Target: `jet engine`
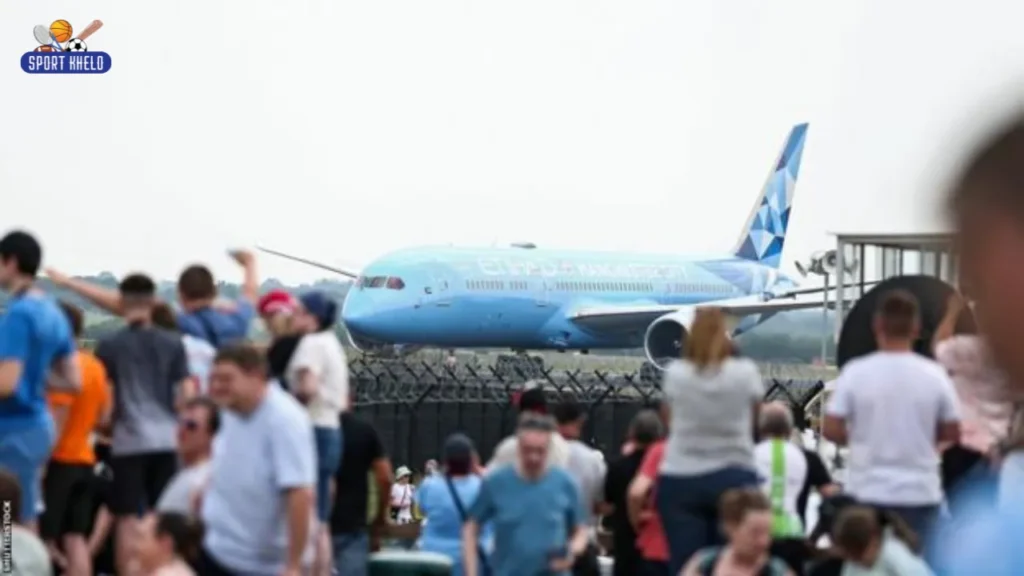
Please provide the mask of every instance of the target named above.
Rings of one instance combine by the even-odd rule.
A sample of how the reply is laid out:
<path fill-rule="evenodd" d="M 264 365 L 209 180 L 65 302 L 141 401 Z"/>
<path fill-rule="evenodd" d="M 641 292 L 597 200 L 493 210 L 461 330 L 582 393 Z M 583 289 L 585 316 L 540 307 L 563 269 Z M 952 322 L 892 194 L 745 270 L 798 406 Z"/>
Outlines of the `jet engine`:
<path fill-rule="evenodd" d="M 800 274 L 805 277 L 809 274 L 821 276 L 833 276 L 837 272 L 838 264 L 837 250 L 829 250 L 827 251 L 820 251 L 813 253 L 808 261 L 804 263 L 798 261 L 794 263 Z M 857 259 L 848 259 L 844 264 L 844 271 L 848 274 L 855 274 L 858 264 Z"/>
<path fill-rule="evenodd" d="M 660 317 L 650 324 L 644 336 L 644 350 L 649 361 L 660 368 L 664 368 L 670 360 L 681 358 L 684 344 L 694 317 L 694 309 L 685 308 Z"/>
<path fill-rule="evenodd" d="M 409 345 L 384 343 L 363 339 L 356 336 L 349 332 L 347 332 L 349 343 L 352 347 L 361 352 L 381 358 L 399 358 L 414 353 L 423 347 L 419 345 Z"/>

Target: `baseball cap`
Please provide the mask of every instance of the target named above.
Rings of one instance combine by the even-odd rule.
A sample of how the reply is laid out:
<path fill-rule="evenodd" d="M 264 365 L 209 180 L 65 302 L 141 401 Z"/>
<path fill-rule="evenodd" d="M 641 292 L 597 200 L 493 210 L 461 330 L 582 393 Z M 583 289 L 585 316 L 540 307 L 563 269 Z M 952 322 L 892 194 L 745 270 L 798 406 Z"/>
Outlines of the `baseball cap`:
<path fill-rule="evenodd" d="M 324 292 L 316 290 L 302 294 L 298 299 L 304 309 L 311 315 L 316 318 L 320 327 L 325 328 L 332 326 L 336 319 L 338 310 L 336 302 Z"/>
<path fill-rule="evenodd" d="M 297 302 L 293 296 L 284 290 L 280 289 L 274 289 L 261 296 L 258 302 L 257 307 L 258 313 L 262 316 L 271 316 L 280 313 L 293 313 L 297 307 Z"/>

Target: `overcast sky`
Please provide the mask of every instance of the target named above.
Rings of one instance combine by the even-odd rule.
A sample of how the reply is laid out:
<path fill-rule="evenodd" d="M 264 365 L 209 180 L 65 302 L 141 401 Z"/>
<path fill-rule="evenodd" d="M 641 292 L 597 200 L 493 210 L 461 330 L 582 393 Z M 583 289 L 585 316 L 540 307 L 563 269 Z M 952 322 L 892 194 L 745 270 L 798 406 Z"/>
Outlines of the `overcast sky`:
<path fill-rule="evenodd" d="M 356 267 L 398 246 L 451 243 L 473 245 L 527 241 L 551 247 L 704 253 L 729 250 L 790 126 L 811 122 L 786 251 L 788 262 L 830 245 L 829 231 L 934 231 L 944 227 L 933 206 L 958 150 L 995 114 L 1021 98 L 1024 3 L 1010 1 L 908 0 L 569 1 L 397 0 L 382 2 L 274 0 L 52 1 L 0 3 L 0 192 L 4 193 L 3 227 L 24 226 L 42 235 L 48 261 L 75 273 L 144 269 L 168 279 L 190 261 L 206 261 L 229 278 L 237 278 L 223 250 L 232 245 L 262 244 Z M 32 26 L 66 18 L 79 30 L 96 18 L 106 23 L 87 43 L 112 56 L 113 69 L 103 76 L 33 76 L 20 71 L 19 56 L 34 47 Z M 317 272 L 266 257 L 264 272 L 292 281 L 319 276 Z"/>

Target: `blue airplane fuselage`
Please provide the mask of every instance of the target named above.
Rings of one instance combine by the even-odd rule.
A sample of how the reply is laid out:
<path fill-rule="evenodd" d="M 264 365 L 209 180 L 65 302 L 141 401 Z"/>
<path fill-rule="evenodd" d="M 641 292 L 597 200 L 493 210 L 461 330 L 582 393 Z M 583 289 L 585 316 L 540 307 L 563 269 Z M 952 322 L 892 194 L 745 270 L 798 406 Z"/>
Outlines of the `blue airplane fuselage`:
<path fill-rule="evenodd" d="M 590 331 L 571 321 L 570 314 L 580 308 L 614 305 L 691 305 L 744 297 L 764 297 L 797 287 L 795 283 L 775 267 L 736 257 L 698 259 L 668 255 L 549 250 L 530 248 L 483 248 L 432 247 L 406 249 L 386 255 L 366 267 L 350 291 L 343 306 L 342 319 L 354 342 L 451 347 L 507 347 L 523 349 L 577 349 L 630 348 L 642 345 L 645 326 L 625 332 Z M 740 326 L 741 332 L 762 321 L 760 317 L 749 317 Z"/>

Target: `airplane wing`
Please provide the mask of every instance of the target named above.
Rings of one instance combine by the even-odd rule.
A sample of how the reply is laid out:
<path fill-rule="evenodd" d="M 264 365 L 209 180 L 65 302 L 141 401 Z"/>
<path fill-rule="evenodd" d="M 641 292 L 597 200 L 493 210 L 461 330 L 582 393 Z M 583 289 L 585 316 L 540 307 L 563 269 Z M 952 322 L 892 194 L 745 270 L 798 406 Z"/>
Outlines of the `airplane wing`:
<path fill-rule="evenodd" d="M 776 300 L 784 298 L 789 298 L 801 295 L 816 294 L 820 294 L 826 290 L 831 291 L 835 290 L 835 286 L 833 285 L 827 288 L 823 286 L 817 287 L 800 288 L 772 295 L 772 300 Z M 865 282 L 849 282 L 845 284 L 845 288 L 854 288 L 859 287 L 863 284 L 865 288 L 879 284 L 883 280 L 877 280 Z"/>
<path fill-rule="evenodd" d="M 286 259 L 305 264 L 341 275 L 356 280 L 361 272 L 355 270 L 333 266 L 319 262 L 273 250 L 268 248 L 257 246 L 259 251 Z"/>
<path fill-rule="evenodd" d="M 725 300 L 698 305 L 636 305 L 616 306 L 612 305 L 584 307 L 576 310 L 569 314 L 569 319 L 584 327 L 601 331 L 606 330 L 612 331 L 645 329 L 648 325 L 661 316 L 689 307 L 712 306 L 723 309 L 728 315 L 738 318 L 755 314 L 776 313 L 796 310 L 822 308 L 822 300 L 784 301 L 759 301 L 748 299 Z M 828 308 L 834 308 L 834 302 L 830 300 Z"/>

